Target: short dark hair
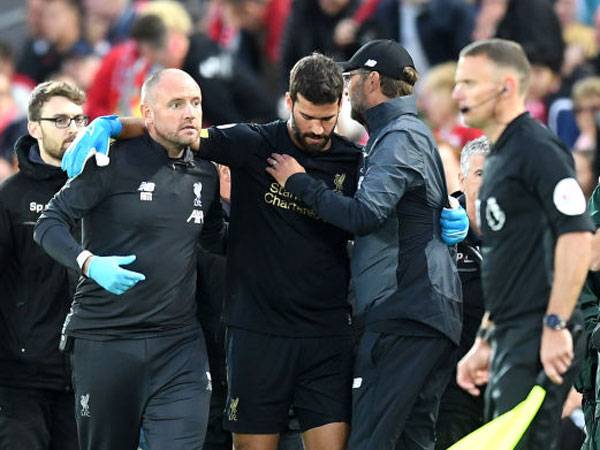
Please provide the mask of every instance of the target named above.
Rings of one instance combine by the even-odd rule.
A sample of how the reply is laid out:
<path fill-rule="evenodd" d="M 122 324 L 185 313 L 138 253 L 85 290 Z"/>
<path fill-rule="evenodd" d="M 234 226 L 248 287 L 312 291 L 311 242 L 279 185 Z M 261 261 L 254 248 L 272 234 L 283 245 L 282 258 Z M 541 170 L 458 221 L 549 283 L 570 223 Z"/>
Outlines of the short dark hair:
<path fill-rule="evenodd" d="M 158 15 L 152 14 L 147 14 L 135 20 L 131 30 L 131 38 L 138 42 L 147 44 L 155 48 L 161 48 L 165 46 L 168 32 L 166 25 Z"/>
<path fill-rule="evenodd" d="M 463 48 L 460 53 L 460 57 L 477 56 L 484 55 L 497 66 L 515 70 L 519 74 L 520 88 L 520 92 L 524 93 L 529 85 L 530 73 L 530 63 L 521 45 L 516 42 L 504 39 L 499 39 L 495 38 L 486 40 L 476 41 Z"/>
<path fill-rule="evenodd" d="M 381 91 L 386 97 L 391 98 L 408 95 L 412 95 L 414 90 L 414 86 L 418 79 L 418 72 L 412 67 L 404 67 L 401 80 L 396 79 L 380 74 L 380 85 Z"/>
<path fill-rule="evenodd" d="M 299 60 L 290 71 L 289 88 L 289 93 L 292 101 L 296 101 L 299 94 L 314 104 L 320 105 L 337 102 L 340 102 L 343 94 L 343 80 L 341 70 L 333 59 L 318 53 L 314 53 Z"/>
<path fill-rule="evenodd" d="M 83 91 L 76 86 L 66 81 L 48 81 L 37 85 L 33 90 L 30 95 L 28 106 L 28 121 L 35 121 L 40 119 L 41 110 L 45 103 L 49 101 L 53 97 L 64 97 L 78 105 L 82 105 L 85 101 L 85 95 Z"/>

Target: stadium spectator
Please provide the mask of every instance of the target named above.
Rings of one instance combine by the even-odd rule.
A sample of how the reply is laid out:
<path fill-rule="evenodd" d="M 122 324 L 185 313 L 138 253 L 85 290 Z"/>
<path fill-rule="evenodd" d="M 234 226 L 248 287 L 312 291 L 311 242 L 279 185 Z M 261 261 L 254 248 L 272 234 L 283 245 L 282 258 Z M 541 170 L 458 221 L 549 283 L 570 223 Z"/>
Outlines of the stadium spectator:
<path fill-rule="evenodd" d="M 244 120 L 266 121 L 275 117 L 275 105 L 269 101 L 262 83 L 246 68 L 212 42 L 202 33 L 191 34 L 192 23 L 188 13 L 179 3 L 171 0 L 153 1 L 142 9 L 132 31 L 132 39 L 112 49 L 103 62 L 90 88 L 88 104 L 86 109 L 91 117 L 115 113 L 133 115 L 139 115 L 139 87 L 147 74 L 159 67 L 170 67 L 179 68 L 190 74 L 208 94 L 203 100 L 203 117 L 205 125 L 228 123 Z"/>
<path fill-rule="evenodd" d="M 59 71 L 63 58 L 76 45 L 87 45 L 83 38 L 81 31 L 81 12 L 76 0 L 48 0 L 44 3 L 40 27 L 41 33 L 39 37 L 30 39 L 26 44 L 23 50 L 17 66 L 17 71 L 38 83 L 45 81 L 52 75 Z"/>

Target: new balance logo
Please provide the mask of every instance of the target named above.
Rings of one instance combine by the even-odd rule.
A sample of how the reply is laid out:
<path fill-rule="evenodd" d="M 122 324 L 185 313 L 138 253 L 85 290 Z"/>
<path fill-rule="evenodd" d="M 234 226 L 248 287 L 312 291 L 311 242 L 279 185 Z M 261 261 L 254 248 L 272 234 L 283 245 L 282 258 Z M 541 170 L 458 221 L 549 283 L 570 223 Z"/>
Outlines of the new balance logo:
<path fill-rule="evenodd" d="M 139 192 L 140 190 L 140 200 L 143 201 L 152 201 L 152 196 L 156 186 L 154 182 L 142 181 L 138 189 Z"/>
<path fill-rule="evenodd" d="M 138 189 L 138 191 L 145 192 L 154 192 L 155 188 L 155 184 L 154 182 L 142 181 Z"/>

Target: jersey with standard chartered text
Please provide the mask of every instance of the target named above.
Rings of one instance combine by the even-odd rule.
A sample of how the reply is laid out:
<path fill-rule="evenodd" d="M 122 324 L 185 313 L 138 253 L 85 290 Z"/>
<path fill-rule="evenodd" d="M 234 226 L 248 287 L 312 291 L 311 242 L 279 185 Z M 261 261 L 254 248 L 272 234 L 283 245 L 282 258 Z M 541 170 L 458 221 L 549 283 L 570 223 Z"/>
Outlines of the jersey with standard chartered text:
<path fill-rule="evenodd" d="M 296 147 L 289 136 L 286 123 L 278 121 L 265 125 L 241 124 L 211 128 L 207 139 L 202 140 L 199 156 L 229 166 L 231 170 L 231 212 L 228 247 L 226 318 L 227 324 L 263 333 L 287 336 L 316 336 L 350 334 L 350 307 L 347 299 L 349 276 L 347 245 L 349 234 L 321 220 L 314 211 L 284 189 L 265 170 L 270 153 L 281 153 L 293 156 L 312 175 L 322 180 L 342 195 L 352 196 L 355 192 L 361 152 L 358 146 L 337 135 L 333 134 L 331 149 L 317 153 L 309 153 Z"/>

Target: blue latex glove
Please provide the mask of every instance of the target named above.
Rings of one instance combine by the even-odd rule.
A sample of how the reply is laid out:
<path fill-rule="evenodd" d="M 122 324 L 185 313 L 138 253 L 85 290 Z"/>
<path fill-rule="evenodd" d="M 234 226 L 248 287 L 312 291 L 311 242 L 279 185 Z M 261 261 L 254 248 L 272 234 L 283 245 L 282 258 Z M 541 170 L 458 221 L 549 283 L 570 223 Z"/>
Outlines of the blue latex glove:
<path fill-rule="evenodd" d="M 454 208 L 443 208 L 440 219 L 441 227 L 441 236 L 444 243 L 449 246 L 457 244 L 466 238 L 469 228 L 469 220 L 465 210 L 462 206 L 459 206 Z"/>
<path fill-rule="evenodd" d="M 116 115 L 109 116 L 101 116 L 92 121 L 86 128 L 70 145 L 63 156 L 61 164 L 62 170 L 67 172 L 70 178 L 77 176 L 82 172 L 86 162 L 92 155 L 96 155 L 96 160 L 99 165 L 107 165 L 109 161 L 108 156 L 110 139 L 118 136 L 122 130 L 122 124 Z"/>
<path fill-rule="evenodd" d="M 109 292 L 118 295 L 122 294 L 134 286 L 140 281 L 146 280 L 143 274 L 121 268 L 120 265 L 127 265 L 135 261 L 136 255 L 129 255 L 127 256 L 111 256 L 107 257 L 97 256 L 92 256 L 88 268 L 88 276 Z"/>

